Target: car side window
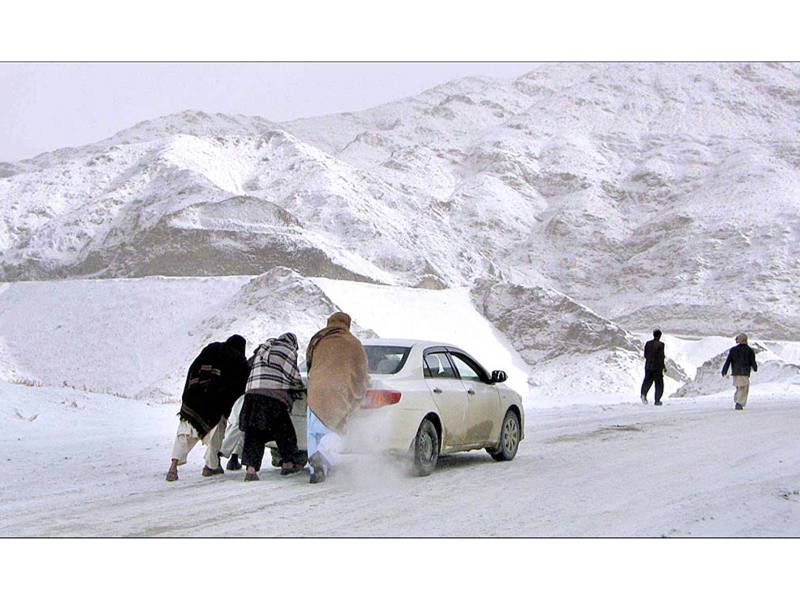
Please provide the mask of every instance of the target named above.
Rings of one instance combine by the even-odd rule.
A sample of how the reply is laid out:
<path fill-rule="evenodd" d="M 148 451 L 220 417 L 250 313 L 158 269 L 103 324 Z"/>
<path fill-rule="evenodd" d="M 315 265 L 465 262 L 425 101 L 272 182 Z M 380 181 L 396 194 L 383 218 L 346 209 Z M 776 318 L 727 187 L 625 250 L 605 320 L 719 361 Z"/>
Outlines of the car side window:
<path fill-rule="evenodd" d="M 459 355 L 451 353 L 451 356 L 461 379 L 466 380 L 479 382 L 483 381 L 483 379 L 476 368 Z"/>
<path fill-rule="evenodd" d="M 436 378 L 455 378 L 457 377 L 446 354 L 441 352 L 425 354 L 424 361 L 424 371 L 425 377 Z"/>

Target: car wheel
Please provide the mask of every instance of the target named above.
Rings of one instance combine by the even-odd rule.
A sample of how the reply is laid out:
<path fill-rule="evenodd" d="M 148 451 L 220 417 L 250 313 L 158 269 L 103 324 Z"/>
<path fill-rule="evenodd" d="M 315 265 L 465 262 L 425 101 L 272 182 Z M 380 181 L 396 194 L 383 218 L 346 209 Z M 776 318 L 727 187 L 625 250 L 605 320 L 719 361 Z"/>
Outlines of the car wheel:
<path fill-rule="evenodd" d="M 500 442 L 497 448 L 487 450 L 494 460 L 501 461 L 509 461 L 514 458 L 518 450 L 521 434 L 521 430 L 519 418 L 511 409 L 505 415 L 502 423 L 500 437 Z"/>
<path fill-rule="evenodd" d="M 422 422 L 417 432 L 413 446 L 413 473 L 419 476 L 427 476 L 431 474 L 435 468 L 439 457 L 439 438 L 436 428 L 432 422 L 426 418 Z"/>

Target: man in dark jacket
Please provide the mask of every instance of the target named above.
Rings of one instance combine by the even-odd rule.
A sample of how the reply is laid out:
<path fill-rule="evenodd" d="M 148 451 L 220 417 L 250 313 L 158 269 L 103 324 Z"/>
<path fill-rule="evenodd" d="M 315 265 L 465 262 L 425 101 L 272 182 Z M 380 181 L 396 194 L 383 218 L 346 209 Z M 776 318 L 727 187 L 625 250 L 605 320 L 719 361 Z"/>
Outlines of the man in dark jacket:
<path fill-rule="evenodd" d="M 751 370 L 758 371 L 754 350 L 747 343 L 748 339 L 745 333 L 740 333 L 735 339 L 737 345 L 731 348 L 722 369 L 722 376 L 726 377 L 729 367 L 732 367 L 733 383 L 736 389 L 734 397 L 735 406 L 735 410 L 743 410 L 747 402 L 749 391 L 749 381 Z"/>
<path fill-rule="evenodd" d="M 244 391 L 249 371 L 245 355 L 246 341 L 241 335 L 233 335 L 223 343 L 215 342 L 206 346 L 190 366 L 183 392 L 179 424 L 173 449 L 171 465 L 166 476 L 167 481 L 178 480 L 178 466 L 184 464 L 191 449 L 200 441 L 207 447 L 202 475 L 209 476 L 224 473 L 219 461 L 219 452 L 232 406 L 236 400 Z"/>
<path fill-rule="evenodd" d="M 663 374 L 665 371 L 665 344 L 660 341 L 662 333 L 659 329 L 653 330 L 653 339 L 647 342 L 644 347 L 645 367 L 645 376 L 641 388 L 641 400 L 643 404 L 647 404 L 647 394 L 652 384 L 655 383 L 655 400 L 654 404 L 658 406 L 662 405 L 661 399 L 664 387 Z"/>

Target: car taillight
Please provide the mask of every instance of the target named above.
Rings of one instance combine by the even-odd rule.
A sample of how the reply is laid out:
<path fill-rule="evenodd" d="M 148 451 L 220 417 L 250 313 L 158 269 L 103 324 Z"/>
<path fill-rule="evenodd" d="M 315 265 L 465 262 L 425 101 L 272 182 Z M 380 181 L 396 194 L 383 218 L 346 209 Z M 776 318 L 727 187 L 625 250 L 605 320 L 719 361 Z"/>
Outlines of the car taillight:
<path fill-rule="evenodd" d="M 376 408 L 399 403 L 401 396 L 401 392 L 392 390 L 374 389 L 368 389 L 366 395 L 366 399 L 362 406 L 364 408 Z"/>

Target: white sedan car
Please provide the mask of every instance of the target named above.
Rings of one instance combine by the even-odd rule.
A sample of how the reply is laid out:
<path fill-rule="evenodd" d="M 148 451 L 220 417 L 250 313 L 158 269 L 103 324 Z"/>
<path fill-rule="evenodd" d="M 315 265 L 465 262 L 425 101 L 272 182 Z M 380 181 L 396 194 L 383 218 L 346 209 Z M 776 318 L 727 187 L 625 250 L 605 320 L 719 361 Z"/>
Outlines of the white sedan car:
<path fill-rule="evenodd" d="M 366 399 L 361 409 L 353 414 L 348 422 L 345 440 L 345 452 L 359 453 L 384 451 L 413 457 L 413 468 L 416 474 L 426 476 L 434 470 L 439 456 L 477 449 L 486 449 L 496 461 L 512 460 L 524 435 L 524 414 L 521 397 L 502 383 L 507 377 L 503 371 L 488 371 L 464 350 L 446 343 L 396 339 L 372 339 L 363 342 L 368 357 L 370 384 Z M 305 402 L 297 402 L 292 415 L 301 448 L 305 446 Z"/>

